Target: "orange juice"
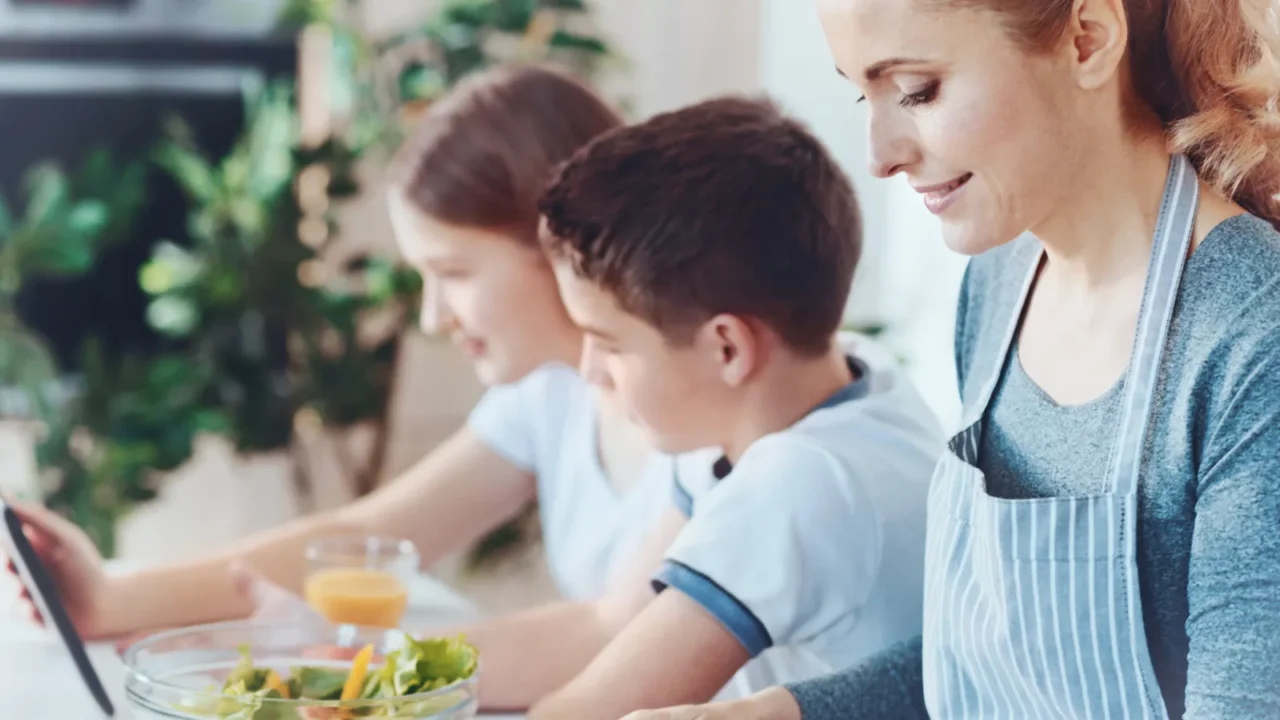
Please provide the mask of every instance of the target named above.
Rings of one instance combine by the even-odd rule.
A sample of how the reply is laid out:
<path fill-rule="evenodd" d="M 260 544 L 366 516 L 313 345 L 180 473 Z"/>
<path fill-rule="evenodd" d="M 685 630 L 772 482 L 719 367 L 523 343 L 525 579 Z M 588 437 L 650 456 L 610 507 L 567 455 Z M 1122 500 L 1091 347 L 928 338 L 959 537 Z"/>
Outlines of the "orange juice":
<path fill-rule="evenodd" d="M 392 628 L 399 625 L 407 604 L 407 588 L 399 577 L 383 571 L 351 568 L 319 570 L 308 577 L 304 591 L 308 604 L 330 622 Z"/>

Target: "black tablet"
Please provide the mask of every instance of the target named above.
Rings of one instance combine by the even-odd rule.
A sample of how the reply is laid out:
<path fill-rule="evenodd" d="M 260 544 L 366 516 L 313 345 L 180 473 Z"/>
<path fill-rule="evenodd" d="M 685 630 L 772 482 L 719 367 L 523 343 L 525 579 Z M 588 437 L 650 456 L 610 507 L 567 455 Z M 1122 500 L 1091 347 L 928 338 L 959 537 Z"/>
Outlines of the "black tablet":
<path fill-rule="evenodd" d="M 3 516 L 3 539 L 7 553 L 17 568 L 22 582 L 28 591 L 45 621 L 53 624 L 70 653 L 88 689 L 106 717 L 115 717 L 114 709 L 97 673 L 88 657 L 84 644 L 59 599 L 54 583 L 24 533 L 21 520 L 12 509 L 0 499 L 0 512 Z"/>

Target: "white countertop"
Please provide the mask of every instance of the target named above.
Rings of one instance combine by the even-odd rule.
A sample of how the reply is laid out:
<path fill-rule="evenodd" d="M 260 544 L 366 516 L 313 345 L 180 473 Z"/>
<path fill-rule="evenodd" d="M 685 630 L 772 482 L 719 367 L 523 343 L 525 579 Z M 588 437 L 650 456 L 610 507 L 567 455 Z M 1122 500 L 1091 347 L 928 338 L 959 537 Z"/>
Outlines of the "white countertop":
<path fill-rule="evenodd" d="M 16 589 L 5 574 L 0 573 L 0 698 L 4 698 L 3 717 L 8 720 L 88 720 L 99 718 L 101 714 L 78 675 L 68 653 L 55 635 L 22 621 L 16 609 Z M 468 600 L 436 579 L 423 575 L 412 588 L 410 605 L 404 625 L 415 628 L 454 624 L 476 619 L 480 614 Z M 89 647 L 91 659 L 117 709 L 116 718 L 129 718 L 123 699 L 124 668 L 112 646 L 95 644 Z M 520 720 L 520 715 L 484 715 L 491 720 Z"/>

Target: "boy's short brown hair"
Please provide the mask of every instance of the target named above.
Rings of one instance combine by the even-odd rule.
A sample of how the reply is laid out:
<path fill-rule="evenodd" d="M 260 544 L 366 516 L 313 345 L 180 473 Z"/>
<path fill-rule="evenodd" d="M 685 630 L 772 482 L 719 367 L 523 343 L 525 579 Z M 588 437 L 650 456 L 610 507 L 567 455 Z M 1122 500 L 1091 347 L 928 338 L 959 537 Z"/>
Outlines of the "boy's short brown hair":
<path fill-rule="evenodd" d="M 686 343 L 697 326 L 721 312 L 755 318 L 770 326 L 796 352 L 810 356 L 826 352 L 840 323 L 861 249 L 861 219 L 851 183 L 820 141 L 798 122 L 786 117 L 769 101 L 732 97 L 711 100 L 605 133 L 573 155 L 538 203 L 543 219 L 542 242 L 553 257 L 568 259 L 580 276 L 613 292 L 623 309 L 655 325 L 671 342 Z"/>

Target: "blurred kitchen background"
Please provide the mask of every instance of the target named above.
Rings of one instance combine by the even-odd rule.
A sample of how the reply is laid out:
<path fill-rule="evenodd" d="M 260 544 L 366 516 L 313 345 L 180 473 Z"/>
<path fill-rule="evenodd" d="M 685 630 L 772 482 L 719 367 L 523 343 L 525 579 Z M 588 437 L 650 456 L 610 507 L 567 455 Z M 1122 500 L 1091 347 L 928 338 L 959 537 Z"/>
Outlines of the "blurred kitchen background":
<path fill-rule="evenodd" d="M 187 556 L 305 512 L 342 504 L 405 468 L 458 426 L 481 391 L 465 360 L 443 340 L 425 337 L 413 327 L 418 279 L 397 261 L 381 194 L 387 153 L 429 103 L 465 73 L 494 62 L 550 58 L 588 76 L 633 119 L 726 92 L 767 93 L 816 130 L 854 177 L 866 215 L 868 247 L 848 310 L 850 325 L 874 331 L 899 354 L 942 420 L 953 424 L 958 413 L 951 349 L 954 300 L 964 262 L 943 248 L 935 223 L 903 181 L 875 182 L 866 172 L 863 119 L 853 87 L 837 76 L 809 1 L 788 0 L 0 0 L 0 490 L 43 499 L 85 527 L 105 553 L 130 563 Z M 552 593 L 541 567 L 535 527 L 511 526 L 435 570 L 493 612 L 527 604 Z"/>

